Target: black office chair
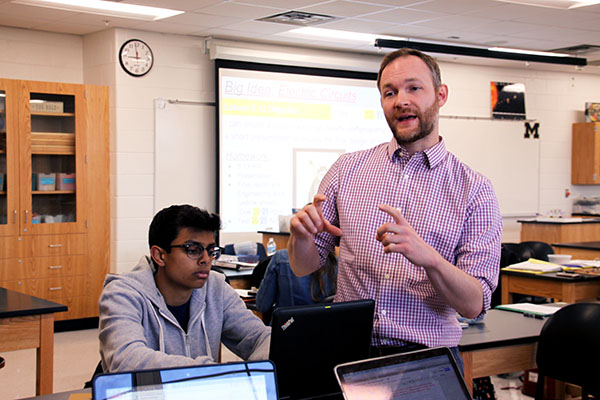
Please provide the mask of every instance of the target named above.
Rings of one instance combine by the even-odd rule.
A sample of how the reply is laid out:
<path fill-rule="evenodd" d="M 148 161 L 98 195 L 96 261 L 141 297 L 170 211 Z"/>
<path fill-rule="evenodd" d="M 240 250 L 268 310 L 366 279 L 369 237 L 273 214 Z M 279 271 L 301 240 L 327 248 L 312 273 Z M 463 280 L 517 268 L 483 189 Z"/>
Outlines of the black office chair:
<path fill-rule="evenodd" d="M 518 243 L 502 243 L 501 248 L 501 255 L 500 268 L 501 268 L 533 258 L 545 261 L 548 261 L 548 254 L 554 254 L 554 249 L 548 243 L 536 241 L 529 241 Z M 524 302 L 542 303 L 547 302 L 545 298 L 530 296 L 514 295 L 515 302 Z M 499 280 L 497 288 L 492 295 L 491 306 L 494 307 L 501 304 L 501 281 Z"/>
<path fill-rule="evenodd" d="M 259 262 L 264 260 L 268 257 L 267 256 L 265 248 L 263 244 L 259 242 L 257 242 L 257 254 L 259 257 Z M 228 244 L 224 246 L 223 254 L 232 255 L 236 255 L 234 244 Z"/>
<path fill-rule="evenodd" d="M 587 400 L 590 393 L 596 398 L 600 398 L 600 379 L 598 379 L 598 360 L 600 360 L 600 342 L 598 338 L 598 331 L 600 327 L 600 303 L 574 303 L 561 308 L 546 321 L 540 334 L 537 350 L 536 360 L 539 371 L 535 399 L 540 400 L 544 399 L 544 381 L 546 377 L 577 385 L 582 387 L 582 400 Z"/>
<path fill-rule="evenodd" d="M 549 261 L 548 254 L 554 254 L 554 248 L 549 244 L 544 242 L 536 241 L 526 241 L 519 244 L 529 249 L 531 254 L 529 258 L 533 258 L 545 261 Z"/>

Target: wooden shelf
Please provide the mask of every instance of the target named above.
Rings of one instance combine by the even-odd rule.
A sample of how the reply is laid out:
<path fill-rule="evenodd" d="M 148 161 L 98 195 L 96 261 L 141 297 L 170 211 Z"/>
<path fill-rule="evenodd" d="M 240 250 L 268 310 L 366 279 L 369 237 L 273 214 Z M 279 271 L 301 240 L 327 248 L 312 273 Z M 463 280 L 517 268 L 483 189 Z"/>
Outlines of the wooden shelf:
<path fill-rule="evenodd" d="M 76 115 L 73 113 L 63 113 L 43 112 L 31 112 L 31 115 L 34 116 L 42 116 L 61 117 L 73 117 Z"/>
<path fill-rule="evenodd" d="M 48 148 L 41 150 L 33 149 L 32 147 L 32 155 L 75 155 L 75 151 L 73 147 L 73 149 L 61 149 L 63 148 L 56 149 L 52 149 Z"/>
<path fill-rule="evenodd" d="M 32 191 L 32 194 L 35 195 L 47 195 L 66 194 L 75 194 L 75 190 L 59 190 L 49 191 L 45 191 L 35 190 L 37 191 Z"/>

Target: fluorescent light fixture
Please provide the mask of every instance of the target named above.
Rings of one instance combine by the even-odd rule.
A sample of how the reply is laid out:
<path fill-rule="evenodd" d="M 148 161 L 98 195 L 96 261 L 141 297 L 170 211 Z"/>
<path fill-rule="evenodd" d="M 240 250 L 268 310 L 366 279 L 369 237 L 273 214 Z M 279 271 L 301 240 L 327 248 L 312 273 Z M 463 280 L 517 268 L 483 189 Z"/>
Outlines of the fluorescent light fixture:
<path fill-rule="evenodd" d="M 12 3 L 50 8 L 55 9 L 77 12 L 96 14 L 114 17 L 119 17 L 152 21 L 170 17 L 184 13 L 183 11 L 152 7 L 98 0 L 13 0 Z"/>
<path fill-rule="evenodd" d="M 566 9 L 570 9 L 587 6 L 598 4 L 600 3 L 600 0 L 495 0 L 497 1 L 520 4 L 523 5 L 544 7 L 553 8 Z"/>
<path fill-rule="evenodd" d="M 301 27 L 285 32 L 294 35 L 309 36 L 326 40 L 330 39 L 350 41 L 363 42 L 370 45 L 374 44 L 377 38 L 383 38 L 393 40 L 406 40 L 406 38 L 394 37 L 348 31 L 309 27 Z"/>
<path fill-rule="evenodd" d="M 494 51 L 512 53 L 524 54 L 531 55 L 547 56 L 554 57 L 567 57 L 570 55 L 563 53 L 557 53 L 551 52 L 537 51 L 518 49 L 506 48 L 496 47 L 492 47 L 487 50 Z"/>
<path fill-rule="evenodd" d="M 441 44 L 408 40 L 397 40 L 381 39 L 377 38 L 375 42 L 376 47 L 397 49 L 402 48 L 413 48 L 425 52 L 466 56 L 490 58 L 521 61 L 536 62 L 567 65 L 583 66 L 587 65 L 587 59 L 578 57 L 574 57 L 564 54 L 513 49 L 495 48 L 472 47 Z"/>

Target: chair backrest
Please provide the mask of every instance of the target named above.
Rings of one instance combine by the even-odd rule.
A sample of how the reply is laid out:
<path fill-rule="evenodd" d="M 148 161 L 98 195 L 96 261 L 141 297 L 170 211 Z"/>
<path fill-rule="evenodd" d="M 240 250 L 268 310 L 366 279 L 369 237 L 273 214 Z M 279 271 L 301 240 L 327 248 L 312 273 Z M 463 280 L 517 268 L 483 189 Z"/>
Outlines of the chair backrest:
<path fill-rule="evenodd" d="M 541 260 L 548 261 L 548 254 L 554 254 L 554 249 L 548 243 L 537 241 L 526 241 L 528 242 L 516 243 L 503 243 L 501 253 L 501 267 L 505 267 L 512 264 L 527 260 L 530 258 L 535 258 Z"/>
<path fill-rule="evenodd" d="M 574 303 L 561 308 L 547 320 L 543 327 L 539 338 L 536 359 L 540 374 L 546 376 L 583 387 L 587 392 L 596 396 L 600 395 L 600 380 L 598 376 L 597 364 L 600 359 L 600 342 L 598 338 L 598 332 L 600 328 L 600 303 Z"/>
<path fill-rule="evenodd" d="M 266 250 L 263 244 L 259 242 L 257 242 L 257 255 L 259 256 L 259 260 L 262 261 L 266 259 L 267 257 Z M 234 255 L 236 254 L 234 246 L 234 244 L 226 244 L 224 248 L 223 253 L 229 255 Z"/>
<path fill-rule="evenodd" d="M 536 241 L 527 241 L 520 244 L 529 248 L 532 254 L 532 258 L 535 258 L 540 260 L 549 261 L 548 256 L 550 254 L 554 254 L 554 248 L 549 244 L 544 242 Z"/>
<path fill-rule="evenodd" d="M 554 252 L 552 246 L 545 242 L 533 241 L 526 241 L 528 242 L 516 243 L 502 243 L 501 248 L 501 255 L 500 268 L 503 268 L 509 265 L 528 260 L 530 258 L 534 258 L 546 261 L 548 261 L 548 254 L 553 254 Z M 497 288 L 492 295 L 491 306 L 494 307 L 501 304 L 501 281 L 499 280 Z"/>

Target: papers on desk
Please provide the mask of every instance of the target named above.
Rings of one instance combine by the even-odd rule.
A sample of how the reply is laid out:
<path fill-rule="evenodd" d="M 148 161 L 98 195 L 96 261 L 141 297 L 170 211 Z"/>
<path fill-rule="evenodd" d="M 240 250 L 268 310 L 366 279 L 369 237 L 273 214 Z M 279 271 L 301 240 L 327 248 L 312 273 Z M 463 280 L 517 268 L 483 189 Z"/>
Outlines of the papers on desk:
<path fill-rule="evenodd" d="M 564 265 L 565 269 L 572 268 L 585 268 L 600 267 L 600 260 L 572 260 L 570 261 Z"/>
<path fill-rule="evenodd" d="M 541 222 L 563 223 L 574 223 L 583 222 L 583 218 L 581 217 L 537 217 L 534 219 L 528 221 Z"/>
<path fill-rule="evenodd" d="M 212 261 L 212 265 L 218 267 L 238 270 L 247 269 L 252 269 L 258 265 L 258 261 L 254 261 L 254 258 L 248 258 L 251 256 L 245 256 L 227 255 L 223 254 L 217 259 Z"/>
<path fill-rule="evenodd" d="M 552 315 L 567 303 L 534 304 L 531 303 L 517 303 L 513 304 L 499 305 L 494 308 L 498 309 L 522 313 L 529 315 L 536 316 L 546 317 Z"/>
<path fill-rule="evenodd" d="M 556 264 L 552 263 L 541 260 L 530 258 L 529 260 L 515 264 L 510 265 L 502 269 L 505 270 L 523 272 L 538 274 L 552 272 L 557 272 L 562 271 L 563 266 Z"/>

